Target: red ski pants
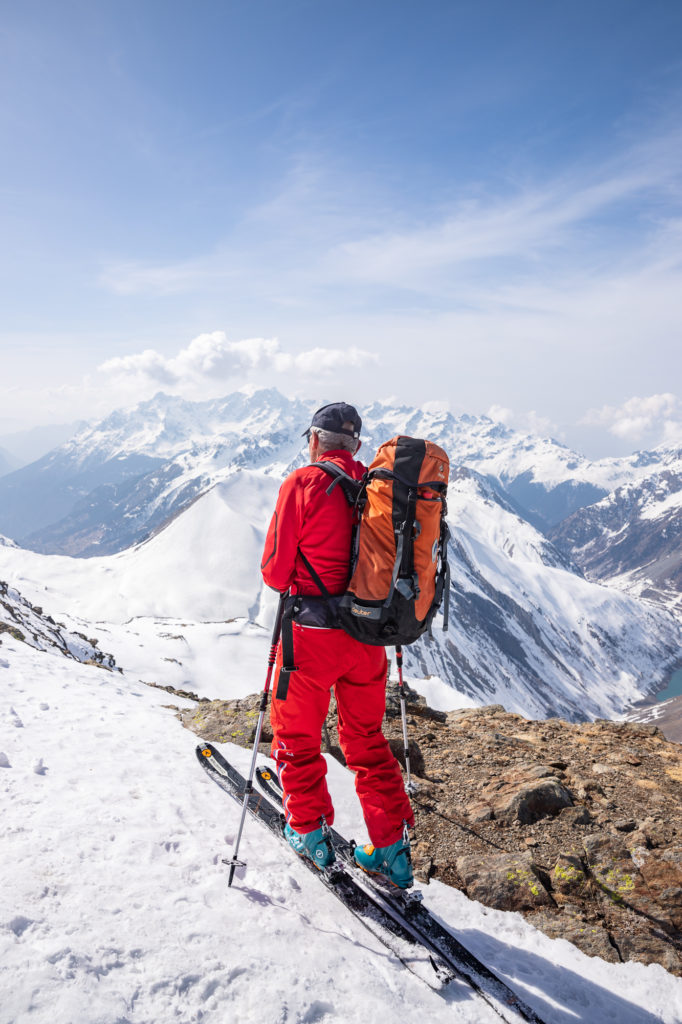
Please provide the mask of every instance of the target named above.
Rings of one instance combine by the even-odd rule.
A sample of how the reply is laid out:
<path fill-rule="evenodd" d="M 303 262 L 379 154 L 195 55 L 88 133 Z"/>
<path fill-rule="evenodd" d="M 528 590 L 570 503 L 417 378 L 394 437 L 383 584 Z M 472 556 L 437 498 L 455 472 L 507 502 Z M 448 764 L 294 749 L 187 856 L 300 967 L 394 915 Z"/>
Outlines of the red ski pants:
<path fill-rule="evenodd" d="M 411 826 L 415 820 L 404 788 L 400 767 L 381 731 L 385 705 L 386 656 L 383 648 L 362 644 L 340 629 L 321 629 L 301 626 L 293 623 L 296 672 L 291 673 L 286 700 L 272 696 L 271 715 L 274 737 L 272 747 L 284 793 L 284 804 L 287 820 L 297 832 L 306 833 L 319 828 L 321 816 L 331 825 L 334 819 L 333 807 L 326 783 L 327 764 L 321 753 L 321 730 L 328 711 L 332 686 L 337 700 L 339 739 L 348 766 L 355 774 L 355 784 L 371 842 L 378 847 L 390 845 L 401 837 L 405 819 Z M 276 662 L 275 695 L 282 661 L 281 644 Z"/>

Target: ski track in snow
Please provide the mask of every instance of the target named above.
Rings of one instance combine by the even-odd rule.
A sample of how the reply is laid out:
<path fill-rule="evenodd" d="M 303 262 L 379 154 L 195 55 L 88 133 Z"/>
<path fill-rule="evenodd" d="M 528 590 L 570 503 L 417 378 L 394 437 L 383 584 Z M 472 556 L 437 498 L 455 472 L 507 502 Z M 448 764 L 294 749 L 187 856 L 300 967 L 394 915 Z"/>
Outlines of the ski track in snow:
<path fill-rule="evenodd" d="M 181 728 L 163 695 L 129 676 L 75 663 L 3 637 L 0 685 L 2 819 L 0 823 L 0 1024 L 325 1024 L 374 1020 L 412 1024 L 487 1024 L 500 1019 L 466 991 L 434 992 L 414 977 L 254 821 L 248 820 L 240 851 L 249 864 L 228 890 L 224 864 L 238 827 L 240 808 L 205 777 L 194 757 L 196 737 Z M 548 939 L 517 916 L 489 910 L 437 882 L 425 888 L 425 902 L 479 955 L 504 975 L 550 1024 L 678 1024 L 682 1019 L 682 983 L 657 966 L 613 965 L 586 957 L 568 943 Z M 336 801 L 338 828 L 364 840 L 361 817 L 348 771 L 330 760 L 330 785 Z M 226 752 L 242 770 L 248 768 L 249 752 L 227 745 Z"/>

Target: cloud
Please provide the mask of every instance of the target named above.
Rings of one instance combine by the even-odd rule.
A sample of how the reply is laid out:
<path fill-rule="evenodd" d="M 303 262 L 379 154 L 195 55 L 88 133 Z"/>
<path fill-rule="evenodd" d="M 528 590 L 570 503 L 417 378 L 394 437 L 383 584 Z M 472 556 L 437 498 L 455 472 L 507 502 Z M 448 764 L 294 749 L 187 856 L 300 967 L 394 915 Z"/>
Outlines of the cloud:
<path fill-rule="evenodd" d="M 487 414 L 489 418 L 506 425 L 510 425 L 514 417 L 513 411 L 511 409 L 495 404 L 489 408 Z"/>
<path fill-rule="evenodd" d="M 599 409 L 591 409 L 580 422 L 586 425 L 605 427 L 611 434 L 624 440 L 639 442 L 653 434 L 657 434 L 663 443 L 671 443 L 682 435 L 682 403 L 673 393 L 663 393 L 644 397 L 634 396 L 619 406 L 606 405 Z"/>
<path fill-rule="evenodd" d="M 155 350 L 147 349 L 140 353 L 109 359 L 97 368 L 103 373 L 118 378 L 135 378 L 170 387 L 186 384 L 213 383 L 260 372 L 293 373 L 310 377 L 330 374 L 336 370 L 378 363 L 378 355 L 354 346 L 347 349 L 315 348 L 298 353 L 284 352 L 278 339 L 253 338 L 230 342 L 223 331 L 200 334 L 174 356 L 167 357 Z"/>
<path fill-rule="evenodd" d="M 487 412 L 488 417 L 515 430 L 545 438 L 550 437 L 562 439 L 563 433 L 555 422 L 533 410 L 523 413 L 516 413 L 511 409 L 495 404 Z"/>

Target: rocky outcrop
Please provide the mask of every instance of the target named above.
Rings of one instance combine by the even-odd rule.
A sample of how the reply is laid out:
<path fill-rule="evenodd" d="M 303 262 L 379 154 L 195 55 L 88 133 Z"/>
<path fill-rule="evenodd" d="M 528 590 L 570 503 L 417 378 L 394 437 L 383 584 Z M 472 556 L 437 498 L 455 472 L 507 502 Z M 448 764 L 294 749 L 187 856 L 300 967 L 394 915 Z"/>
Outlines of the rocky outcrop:
<path fill-rule="evenodd" d="M 408 709 L 411 766 L 419 789 L 413 799 L 416 817 L 415 867 L 423 883 L 435 877 L 491 907 L 520 912 L 548 935 L 567 939 L 588 954 L 614 961 L 657 963 L 682 976 L 682 747 L 667 741 L 655 726 L 605 721 L 573 724 L 557 719 L 530 721 L 496 706 L 443 713 L 431 710 L 415 693 L 410 693 Z M 180 713 L 185 724 L 205 740 L 253 743 L 260 698 L 256 695 L 246 700 L 204 703 Z M 385 730 L 398 759 L 402 759 L 402 732 L 395 690 L 389 692 Z M 342 760 L 333 707 L 324 729 L 325 748 Z M 262 750 L 269 752 L 269 723 L 266 719 Z"/>
<path fill-rule="evenodd" d="M 17 641 L 25 643 L 37 650 L 55 652 L 67 657 L 108 670 L 116 669 L 114 656 L 99 650 L 97 638 L 87 638 L 84 634 L 69 630 L 62 624 L 57 622 L 40 607 L 33 605 L 5 582 L 0 581 L 0 645 L 3 633 Z"/>
<path fill-rule="evenodd" d="M 657 726 L 667 739 L 677 742 L 682 744 L 682 696 L 676 696 L 660 702 L 650 703 L 637 708 L 625 716 L 626 720 L 643 724 L 649 724 Z"/>

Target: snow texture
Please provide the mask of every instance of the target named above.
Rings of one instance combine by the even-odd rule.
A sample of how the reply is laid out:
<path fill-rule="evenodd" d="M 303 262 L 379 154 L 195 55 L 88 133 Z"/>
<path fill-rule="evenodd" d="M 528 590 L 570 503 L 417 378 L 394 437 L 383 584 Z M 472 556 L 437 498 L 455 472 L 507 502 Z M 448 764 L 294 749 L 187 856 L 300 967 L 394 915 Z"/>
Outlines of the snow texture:
<path fill-rule="evenodd" d="M 318 884 L 311 874 L 252 820 L 247 825 L 241 851 L 248 865 L 228 890 L 223 860 L 236 836 L 240 809 L 203 774 L 194 757 L 195 737 L 182 729 L 171 711 L 160 706 L 159 694 L 129 675 L 107 672 L 3 637 L 3 674 L 0 692 L 0 723 L 21 719 L 24 728 L 2 728 L 6 766 L 0 777 L 3 812 L 0 831 L 3 884 L 0 893 L 0 1021 L 4 1024 L 195 1024 L 294 1024 L 365 1024 L 366 1020 L 400 1021 L 406 1024 L 490 1024 L 499 1020 L 461 985 L 439 994 L 413 976 Z M 657 966 L 615 965 L 588 958 L 567 942 L 550 940 L 518 916 L 489 910 L 434 882 L 424 891 L 427 905 L 528 1000 L 549 1024 L 678 1024 L 682 1018 L 682 983 Z M 349 773 L 331 760 L 329 778 L 341 829 L 365 839 Z M 225 754 L 245 769 L 249 752 L 225 744 Z M 37 760 L 50 770 L 35 774 Z"/>

